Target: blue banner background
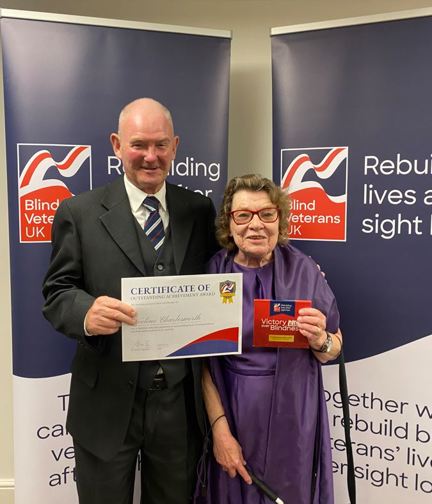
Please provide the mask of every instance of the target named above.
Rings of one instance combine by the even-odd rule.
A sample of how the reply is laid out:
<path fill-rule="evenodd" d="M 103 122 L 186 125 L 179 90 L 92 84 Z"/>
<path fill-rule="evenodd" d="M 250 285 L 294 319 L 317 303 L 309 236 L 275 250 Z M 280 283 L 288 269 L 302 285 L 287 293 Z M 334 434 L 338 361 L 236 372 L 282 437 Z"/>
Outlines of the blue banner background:
<path fill-rule="evenodd" d="M 113 155 L 108 135 L 117 129 L 118 113 L 125 104 L 138 97 L 150 96 L 164 103 L 172 112 L 176 132 L 181 139 L 176 162 L 191 160 L 207 164 L 216 163 L 220 166 L 219 176 L 172 176 L 169 181 L 210 194 L 218 207 L 226 181 L 230 42 L 230 38 L 28 20 L 1 18 L 1 29 L 3 56 L 8 186 L 9 201 L 13 344 L 13 371 L 16 376 L 37 378 L 67 373 L 75 343 L 56 333 L 44 319 L 41 313 L 42 302 L 41 287 L 49 259 L 50 244 L 19 243 L 17 143 L 92 145 L 92 186 L 96 187 L 114 179 L 107 171 L 107 157 Z M 77 192 L 89 189 L 87 180 Z"/>
<path fill-rule="evenodd" d="M 425 17 L 272 36 L 273 78 L 273 172 L 275 181 L 281 182 L 281 149 L 336 146 L 349 146 L 347 239 L 345 243 L 318 241 L 297 241 L 293 243 L 320 262 L 337 297 L 342 317 L 341 326 L 345 336 L 345 353 L 347 360 L 356 360 L 383 352 L 430 334 L 432 327 L 429 296 L 432 269 L 430 258 L 432 239 L 430 225 L 432 206 L 423 202 L 424 192 L 432 188 L 431 151 L 432 112 L 430 55 L 432 51 L 432 17 Z M 416 160 L 421 168 L 428 159 L 429 175 L 382 175 L 364 174 L 365 156 L 376 156 L 380 161 L 389 160 L 396 164 L 398 152 L 403 159 Z M 413 226 L 410 236 L 403 226 L 402 233 L 386 240 L 377 234 L 365 234 L 363 220 L 367 218 L 395 218 L 399 212 L 406 219 L 421 219 L 422 225 L 417 228 L 423 234 L 416 234 Z M 399 203 L 365 204 L 363 198 L 364 184 L 371 184 L 381 194 L 386 190 L 414 190 L 417 197 L 416 204 Z"/>

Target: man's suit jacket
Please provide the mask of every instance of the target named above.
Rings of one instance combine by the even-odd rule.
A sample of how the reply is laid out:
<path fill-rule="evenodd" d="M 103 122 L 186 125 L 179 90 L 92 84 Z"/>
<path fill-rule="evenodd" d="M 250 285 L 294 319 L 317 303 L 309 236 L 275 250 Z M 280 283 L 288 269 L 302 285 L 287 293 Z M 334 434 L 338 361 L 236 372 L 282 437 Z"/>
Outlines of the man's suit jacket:
<path fill-rule="evenodd" d="M 46 300 L 43 313 L 57 330 L 78 341 L 77 349 L 72 365 L 72 376 L 67 427 L 77 442 L 100 458 L 108 459 L 115 455 L 125 437 L 134 402 L 139 366 L 137 362 L 121 362 L 121 331 L 109 336 L 86 337 L 83 330 L 85 315 L 96 297 L 103 295 L 121 299 L 121 277 L 147 276 L 137 236 L 137 232 L 123 180 L 119 178 L 111 184 L 63 201 L 55 216 L 52 232 L 53 251 L 43 290 Z M 205 263 L 216 249 L 214 234 L 215 209 L 210 199 L 198 194 L 167 183 L 166 194 L 176 274 L 203 274 Z M 198 421 L 203 430 L 204 416 L 200 382 L 201 364 L 199 360 L 191 359 Z"/>

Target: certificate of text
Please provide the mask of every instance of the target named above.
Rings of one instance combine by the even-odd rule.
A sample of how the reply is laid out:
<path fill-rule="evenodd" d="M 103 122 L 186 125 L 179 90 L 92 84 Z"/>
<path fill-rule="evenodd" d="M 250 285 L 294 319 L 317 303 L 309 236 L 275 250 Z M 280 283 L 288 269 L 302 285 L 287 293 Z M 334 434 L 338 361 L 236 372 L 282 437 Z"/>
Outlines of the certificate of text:
<path fill-rule="evenodd" d="M 219 274 L 122 278 L 122 300 L 135 308 L 137 312 L 137 324 L 133 326 L 122 324 L 122 339 L 123 361 L 152 360 L 232 354 L 241 353 L 242 287 L 242 275 L 238 273 Z"/>

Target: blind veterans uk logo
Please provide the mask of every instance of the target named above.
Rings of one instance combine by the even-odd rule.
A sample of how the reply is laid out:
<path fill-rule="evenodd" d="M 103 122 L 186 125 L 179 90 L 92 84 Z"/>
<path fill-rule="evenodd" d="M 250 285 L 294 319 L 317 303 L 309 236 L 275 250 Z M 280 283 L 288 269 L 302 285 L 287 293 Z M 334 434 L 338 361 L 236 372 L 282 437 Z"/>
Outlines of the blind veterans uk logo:
<path fill-rule="evenodd" d="M 61 201 L 87 189 L 91 189 L 91 145 L 55 145 L 19 143 L 17 147 L 18 187 L 20 243 L 38 243 L 51 242 L 51 228 L 55 213 Z"/>
<path fill-rule="evenodd" d="M 324 148 L 281 149 L 281 187 L 290 195 L 289 235 L 291 239 L 337 241 L 346 241 L 347 176 L 348 172 L 348 147 L 328 147 Z"/>

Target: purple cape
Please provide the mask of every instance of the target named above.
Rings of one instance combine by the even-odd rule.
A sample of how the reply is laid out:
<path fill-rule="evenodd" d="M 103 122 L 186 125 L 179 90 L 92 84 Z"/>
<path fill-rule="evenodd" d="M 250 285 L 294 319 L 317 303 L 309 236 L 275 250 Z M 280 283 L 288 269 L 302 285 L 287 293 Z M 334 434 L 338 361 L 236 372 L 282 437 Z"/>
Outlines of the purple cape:
<path fill-rule="evenodd" d="M 240 376 L 227 367 L 223 358 L 210 358 L 209 365 L 213 380 L 219 392 L 233 435 L 240 441 L 246 459 L 258 477 L 267 483 L 285 503 L 306 504 L 330 504 L 334 502 L 329 426 L 320 364 L 310 350 L 276 349 L 276 368 L 271 376 Z M 314 261 L 291 245 L 275 247 L 274 256 L 273 290 L 276 299 L 311 299 L 313 307 L 320 309 L 327 317 L 327 331 L 336 332 L 339 326 L 339 315 L 334 295 Z M 245 485 L 239 476 L 231 480 L 211 455 L 209 464 L 207 502 L 211 504 L 262 504 L 268 502 L 254 486 Z M 210 260 L 208 273 L 232 272 L 234 255 L 222 249 Z M 257 440 L 265 439 L 265 450 L 255 457 Z M 261 409 L 266 411 L 265 415 L 261 414 Z"/>

